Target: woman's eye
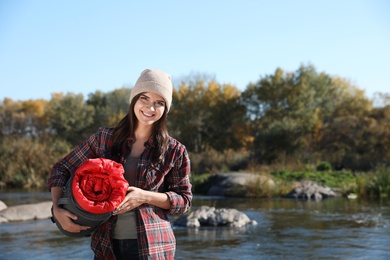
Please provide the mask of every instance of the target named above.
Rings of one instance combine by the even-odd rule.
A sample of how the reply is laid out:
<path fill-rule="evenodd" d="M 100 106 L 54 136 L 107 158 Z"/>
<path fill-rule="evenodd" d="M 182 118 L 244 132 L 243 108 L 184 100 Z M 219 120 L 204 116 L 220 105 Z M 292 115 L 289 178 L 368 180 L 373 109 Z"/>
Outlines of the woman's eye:
<path fill-rule="evenodd" d="M 165 106 L 165 102 L 163 101 L 159 101 L 156 103 L 160 106 Z"/>

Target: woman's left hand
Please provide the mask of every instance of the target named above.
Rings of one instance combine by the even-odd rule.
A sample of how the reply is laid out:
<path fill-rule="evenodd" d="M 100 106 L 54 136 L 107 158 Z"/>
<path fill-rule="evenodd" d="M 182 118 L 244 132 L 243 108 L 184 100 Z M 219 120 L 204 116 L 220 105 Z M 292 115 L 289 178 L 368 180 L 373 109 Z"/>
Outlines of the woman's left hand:
<path fill-rule="evenodd" d="M 114 215 L 122 214 L 131 210 L 145 203 L 145 191 L 141 189 L 136 187 L 130 186 L 127 191 L 127 195 L 123 201 L 118 207 L 114 213 Z"/>

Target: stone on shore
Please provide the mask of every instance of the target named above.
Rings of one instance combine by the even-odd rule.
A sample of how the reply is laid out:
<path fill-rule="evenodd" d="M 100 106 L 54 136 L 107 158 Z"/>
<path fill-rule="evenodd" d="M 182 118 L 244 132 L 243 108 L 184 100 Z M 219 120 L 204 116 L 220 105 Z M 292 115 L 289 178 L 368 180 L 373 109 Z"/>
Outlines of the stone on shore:
<path fill-rule="evenodd" d="M 0 200 L 0 211 L 1 211 L 7 208 L 7 206 L 4 202 Z"/>
<path fill-rule="evenodd" d="M 238 227 L 242 227 L 248 225 L 257 225 L 257 222 L 254 220 L 250 220 L 246 214 L 235 209 L 222 208 L 218 209 L 211 207 L 205 206 L 201 206 L 190 213 L 183 215 L 174 221 L 174 225 L 179 226 L 191 227 L 210 226 L 221 226 Z"/>
<path fill-rule="evenodd" d="M 51 217 L 51 208 L 52 204 L 51 200 L 50 201 L 32 204 L 27 204 L 12 206 L 6 208 L 0 211 L 0 223 L 4 222 L 19 221 L 23 221 L 39 219 L 46 219 Z"/>
<path fill-rule="evenodd" d="M 214 175 L 209 178 L 208 182 L 211 184 L 209 189 L 207 195 L 212 196 L 234 196 L 238 195 L 242 196 L 242 192 L 243 194 L 247 188 L 248 184 L 253 183 L 263 183 L 270 187 L 274 187 L 275 185 L 274 181 L 270 177 L 250 173 L 240 172 L 231 172 L 229 173 L 219 173 Z"/>
<path fill-rule="evenodd" d="M 328 187 L 324 187 L 310 181 L 304 181 L 299 183 L 298 183 L 296 187 L 285 196 L 285 198 L 304 199 L 310 200 L 312 199 L 318 201 L 319 201 L 326 198 L 330 198 L 339 197 L 340 195 L 335 192 L 335 191 Z"/>

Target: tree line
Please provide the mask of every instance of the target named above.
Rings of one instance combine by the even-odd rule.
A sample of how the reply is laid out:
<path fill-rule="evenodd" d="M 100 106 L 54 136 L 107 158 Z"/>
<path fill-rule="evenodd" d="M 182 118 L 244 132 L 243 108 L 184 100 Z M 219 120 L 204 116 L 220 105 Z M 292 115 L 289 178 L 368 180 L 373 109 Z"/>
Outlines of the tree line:
<path fill-rule="evenodd" d="M 317 71 L 314 66 L 309 64 L 300 66 L 296 71 L 290 73 L 278 67 L 273 74 L 263 76 L 242 91 L 232 84 L 222 84 L 204 77 L 183 81 L 174 88 L 172 106 L 168 116 L 168 127 L 170 134 L 186 145 L 191 157 L 193 173 L 225 169 L 241 170 L 256 165 L 270 165 L 291 162 L 305 164 L 315 164 L 322 161 L 328 162 L 335 169 L 348 169 L 354 171 L 369 171 L 380 165 L 388 166 L 390 162 L 390 95 L 386 93 L 377 94 L 380 105 L 375 105 L 373 100 L 366 97 L 364 91 L 355 86 L 345 79 Z M 86 99 L 82 94 L 68 93 L 54 93 L 50 100 L 37 100 L 17 101 L 7 98 L 0 103 L 1 120 L 0 125 L 0 184 L 10 186 L 39 186 L 47 177 L 53 164 L 75 146 L 84 140 L 100 126 L 114 126 L 128 111 L 128 101 L 131 88 L 125 87 L 106 93 L 99 91 L 89 94 Z"/>

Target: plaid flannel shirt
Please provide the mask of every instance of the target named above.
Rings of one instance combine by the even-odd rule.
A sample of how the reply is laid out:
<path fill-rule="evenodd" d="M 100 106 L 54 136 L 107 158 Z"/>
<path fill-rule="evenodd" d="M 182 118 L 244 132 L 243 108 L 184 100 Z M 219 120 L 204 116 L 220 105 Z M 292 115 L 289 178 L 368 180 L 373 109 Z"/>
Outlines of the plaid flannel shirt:
<path fill-rule="evenodd" d="M 153 156 L 155 144 L 152 137 L 146 144 L 144 151 L 140 157 L 136 182 L 136 186 L 142 189 L 150 191 L 166 193 L 169 198 L 171 205 L 170 209 L 166 210 L 147 204 L 142 205 L 135 209 L 140 259 L 173 259 L 176 247 L 176 242 L 172 228 L 168 216 L 170 214 L 181 214 L 186 212 L 190 208 L 192 199 L 191 185 L 189 180 L 190 166 L 190 162 L 186 147 L 173 138 L 169 136 L 169 143 L 165 158 L 164 164 L 152 164 L 150 160 Z M 115 155 L 111 155 L 112 138 L 113 128 L 101 127 L 96 133 L 91 136 L 60 161 L 54 165 L 47 186 L 49 190 L 53 187 L 63 187 L 71 175 L 75 173 L 79 166 L 89 158 L 108 158 L 123 163 L 126 157 L 130 152 L 134 139 L 129 138 L 123 147 L 121 154 Z M 91 247 L 95 254 L 95 259 L 115 259 L 112 246 L 112 231 L 116 221 L 117 217 L 113 216 L 110 220 L 103 224 L 92 234 L 91 241 Z"/>

